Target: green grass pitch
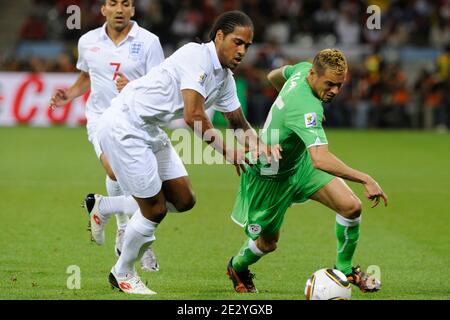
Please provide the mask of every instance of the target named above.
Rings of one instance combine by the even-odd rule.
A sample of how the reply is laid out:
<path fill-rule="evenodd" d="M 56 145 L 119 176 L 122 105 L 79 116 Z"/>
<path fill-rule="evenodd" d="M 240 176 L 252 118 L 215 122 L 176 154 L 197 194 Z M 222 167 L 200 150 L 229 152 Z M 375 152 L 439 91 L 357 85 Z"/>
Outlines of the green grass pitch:
<path fill-rule="evenodd" d="M 238 251 L 244 240 L 244 233 L 229 217 L 239 181 L 231 165 L 187 165 L 197 198 L 197 206 L 186 214 L 169 214 L 159 228 L 154 246 L 161 268 L 160 273 L 139 273 L 159 295 L 150 298 L 130 296 L 111 290 L 106 277 L 116 260 L 113 252 L 116 221 L 111 221 L 107 227 L 107 242 L 102 248 L 91 243 L 86 228 L 88 218 L 79 204 L 88 192 L 105 193 L 104 173 L 86 136 L 85 128 L 0 128 L 0 299 L 273 299 L 303 299 L 304 284 L 311 273 L 320 268 L 333 266 L 335 257 L 334 212 L 312 201 L 289 209 L 282 231 L 278 250 L 263 259 L 251 269 L 256 275 L 255 283 L 260 290 L 259 294 L 239 295 L 234 293 L 225 272 L 228 259 Z M 354 260 L 364 268 L 372 264 L 381 268 L 382 290 L 375 294 L 363 294 L 353 288 L 353 299 L 450 299 L 450 278 L 447 271 L 450 266 L 450 135 L 420 132 L 394 131 L 339 131 L 329 130 L 330 149 L 348 164 L 371 174 L 382 186 L 390 198 L 389 206 L 370 209 L 370 203 L 363 198 L 363 188 L 356 184 L 350 184 L 362 201 L 364 208 L 360 242 Z M 81 271 L 81 290 L 67 289 L 67 267 L 77 265 Z"/>

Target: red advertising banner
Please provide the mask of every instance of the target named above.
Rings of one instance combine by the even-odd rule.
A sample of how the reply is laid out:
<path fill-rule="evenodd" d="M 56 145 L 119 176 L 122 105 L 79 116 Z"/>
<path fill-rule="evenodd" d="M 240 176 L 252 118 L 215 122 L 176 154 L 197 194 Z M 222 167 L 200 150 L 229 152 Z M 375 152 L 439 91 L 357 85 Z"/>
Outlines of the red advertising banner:
<path fill-rule="evenodd" d="M 85 114 L 85 106 L 89 93 L 75 100 L 63 107 L 52 110 L 49 107 L 49 102 L 52 95 L 57 88 L 67 88 L 75 82 L 78 76 L 78 73 L 20 73 L 0 72 L 0 126 L 11 126 L 22 124 L 33 126 L 46 126 L 55 125 L 78 126 L 86 124 Z"/>

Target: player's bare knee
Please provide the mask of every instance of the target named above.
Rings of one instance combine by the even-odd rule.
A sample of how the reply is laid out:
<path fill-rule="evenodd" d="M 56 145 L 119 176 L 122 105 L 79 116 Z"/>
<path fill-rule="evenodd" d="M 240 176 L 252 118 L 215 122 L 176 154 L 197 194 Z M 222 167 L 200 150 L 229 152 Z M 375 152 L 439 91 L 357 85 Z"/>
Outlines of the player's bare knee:
<path fill-rule="evenodd" d="M 270 241 L 272 242 L 268 242 L 264 250 L 262 250 L 263 252 L 268 253 L 275 251 L 277 248 L 277 242 L 275 241 Z"/>
<path fill-rule="evenodd" d="M 265 253 L 269 253 L 275 251 L 277 248 L 277 241 L 275 240 L 265 240 L 261 238 L 261 240 L 257 245 L 260 250 Z"/>
<path fill-rule="evenodd" d="M 187 198 L 186 198 L 181 201 L 176 203 L 175 206 L 177 210 L 177 211 L 182 212 L 188 211 L 192 209 L 195 206 L 196 200 L 194 196 L 192 196 Z"/>
<path fill-rule="evenodd" d="M 361 214 L 362 210 L 362 205 L 360 200 L 356 197 L 352 197 L 352 199 L 348 201 L 343 209 L 339 213 L 346 218 L 350 219 L 354 219 L 358 218 Z"/>

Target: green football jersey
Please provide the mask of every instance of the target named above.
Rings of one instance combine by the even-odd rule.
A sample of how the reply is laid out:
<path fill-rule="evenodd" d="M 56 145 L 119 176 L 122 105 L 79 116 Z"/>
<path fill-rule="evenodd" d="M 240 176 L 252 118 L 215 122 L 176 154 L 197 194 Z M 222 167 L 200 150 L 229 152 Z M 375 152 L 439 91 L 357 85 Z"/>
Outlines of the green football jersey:
<path fill-rule="evenodd" d="M 323 114 L 323 108 L 321 100 L 315 95 L 306 78 L 313 64 L 307 62 L 302 62 L 295 65 L 286 66 L 283 70 L 283 76 L 287 79 L 277 98 L 274 102 L 269 113 L 260 136 L 263 142 L 271 145 L 280 144 L 282 148 L 282 159 L 277 163 L 267 164 L 266 159 L 262 159 L 250 170 L 268 178 L 281 178 L 291 175 L 297 168 L 302 158 L 309 155 L 307 153 L 307 148 L 313 145 L 320 145 L 328 143 L 325 133 L 322 126 Z"/>

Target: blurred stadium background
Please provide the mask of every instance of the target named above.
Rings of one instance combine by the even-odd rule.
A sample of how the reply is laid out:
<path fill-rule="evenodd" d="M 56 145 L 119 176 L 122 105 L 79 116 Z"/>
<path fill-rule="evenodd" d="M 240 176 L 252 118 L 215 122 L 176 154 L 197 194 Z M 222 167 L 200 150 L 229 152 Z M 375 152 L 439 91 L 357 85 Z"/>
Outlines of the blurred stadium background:
<path fill-rule="evenodd" d="M 338 47 L 346 53 L 350 63 L 350 75 L 342 93 L 326 109 L 327 127 L 370 128 L 402 128 L 446 130 L 450 125 L 449 88 L 450 48 L 450 0 L 346 0 L 342 1 L 326 0 L 321 1 L 311 0 L 136 0 L 136 19 L 140 25 L 159 35 L 166 57 L 183 44 L 198 37 L 204 41 L 216 16 L 226 10 L 241 9 L 250 15 L 255 25 L 255 43 L 241 67 L 235 72 L 241 101 L 252 124 L 261 126 L 276 94 L 266 79 L 267 71 L 284 64 L 312 58 L 317 50 L 327 47 Z M 38 125 L 61 123 L 76 125 L 82 123 L 83 101 L 71 112 L 46 115 L 46 103 L 56 85 L 70 85 L 73 78 L 46 78 L 47 73 L 76 73 L 77 41 L 82 34 L 101 25 L 104 20 L 100 13 L 101 0 L 18 0 L 2 4 L 0 17 L 0 125 L 23 123 Z M 70 4 L 81 7 L 81 30 L 69 30 L 65 24 L 70 14 L 65 11 Z M 369 5 L 377 5 L 381 10 L 381 30 L 369 30 L 366 25 L 369 15 L 366 11 Z M 39 79 L 10 72 L 24 72 L 43 75 Z M 34 105 L 39 109 L 31 115 Z"/>

